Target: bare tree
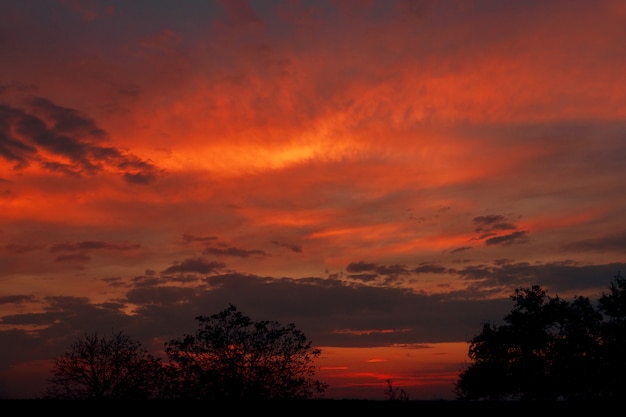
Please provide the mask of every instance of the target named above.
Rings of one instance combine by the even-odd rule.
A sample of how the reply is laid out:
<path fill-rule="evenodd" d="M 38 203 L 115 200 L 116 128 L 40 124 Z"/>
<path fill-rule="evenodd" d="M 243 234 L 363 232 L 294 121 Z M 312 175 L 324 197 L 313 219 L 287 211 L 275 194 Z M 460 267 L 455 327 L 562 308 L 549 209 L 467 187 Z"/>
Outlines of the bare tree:
<path fill-rule="evenodd" d="M 77 339 L 64 354 L 55 360 L 53 375 L 46 389 L 45 397 L 59 399 L 142 399 L 158 397 L 161 368 L 160 360 L 154 357 L 141 348 L 140 344 L 121 332 L 115 332 L 109 337 L 100 337 L 97 333 L 87 334 Z"/>
<path fill-rule="evenodd" d="M 389 398 L 387 399 L 393 401 L 400 400 L 405 401 L 409 400 L 409 396 L 407 392 L 401 388 L 393 386 L 391 378 L 386 380 L 387 386 L 385 391 L 385 395 Z"/>

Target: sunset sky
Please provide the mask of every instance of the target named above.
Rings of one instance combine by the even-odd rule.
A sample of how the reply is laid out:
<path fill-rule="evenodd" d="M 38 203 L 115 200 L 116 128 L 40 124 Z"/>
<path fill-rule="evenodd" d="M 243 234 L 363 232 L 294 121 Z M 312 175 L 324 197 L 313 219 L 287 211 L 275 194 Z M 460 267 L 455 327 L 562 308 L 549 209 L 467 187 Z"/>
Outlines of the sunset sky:
<path fill-rule="evenodd" d="M 485 320 L 499 320 L 511 310 L 513 289 L 537 284 L 563 299 L 582 294 L 596 300 L 626 263 L 626 1 L 615 1 L 230 0 L 2 0 L 0 10 L 0 398 L 31 398 L 41 394 L 55 358 L 84 332 L 123 330 L 156 355 L 167 341 L 196 331 L 195 316 L 217 314 L 232 304 L 251 319 L 294 323 L 321 352 L 317 378 L 330 384 L 325 397 L 384 399 L 387 378 L 415 399 L 455 398 L 452 384 L 467 360 L 468 339 L 477 334 Z"/>

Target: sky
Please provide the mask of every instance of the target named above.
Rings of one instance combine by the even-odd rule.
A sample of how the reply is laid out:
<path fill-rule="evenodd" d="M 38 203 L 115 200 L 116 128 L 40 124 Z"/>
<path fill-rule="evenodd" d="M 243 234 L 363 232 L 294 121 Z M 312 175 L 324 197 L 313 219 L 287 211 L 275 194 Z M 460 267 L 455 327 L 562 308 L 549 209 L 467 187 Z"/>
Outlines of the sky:
<path fill-rule="evenodd" d="M 124 331 L 154 355 L 163 354 L 164 342 L 196 332 L 196 316 L 217 314 L 232 304 L 250 319 L 294 323 L 321 352 L 316 378 L 328 383 L 327 398 L 384 399 L 387 379 L 414 399 L 454 399 L 453 383 L 468 361 L 468 342 L 487 321 L 499 321 L 511 310 L 513 290 L 540 284 L 550 296 L 566 298 L 581 295 L 596 300 L 626 266 L 626 3 L 618 0 L 583 1 L 395 0 L 150 0 L 3 0 L 0 4 L 0 240 L 0 398 L 33 398 L 42 393 L 56 357 L 84 332 Z"/>

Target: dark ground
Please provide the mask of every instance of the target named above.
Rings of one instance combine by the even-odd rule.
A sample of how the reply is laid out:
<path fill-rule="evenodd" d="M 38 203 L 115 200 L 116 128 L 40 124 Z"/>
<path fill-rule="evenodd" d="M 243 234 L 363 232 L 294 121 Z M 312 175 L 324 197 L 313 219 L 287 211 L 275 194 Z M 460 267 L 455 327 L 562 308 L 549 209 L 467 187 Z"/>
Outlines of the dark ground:
<path fill-rule="evenodd" d="M 553 414 L 557 417 L 576 416 L 580 414 L 614 414 L 620 410 L 624 411 L 624 404 L 585 402 L 562 402 L 478 401 L 474 402 L 458 401 L 400 401 L 378 400 L 325 400 L 232 402 L 147 400 L 131 401 L 105 400 L 101 401 L 88 400 L 82 401 L 52 400 L 0 400 L 0 413 L 7 416 L 21 414 L 30 411 L 50 413 L 59 412 L 69 414 L 92 415 L 117 417 L 121 414 L 125 415 L 153 413 L 157 415 L 181 416 L 183 413 L 187 415 L 223 415 L 236 417 L 242 414 L 253 416 L 263 414 L 286 415 L 297 417 L 315 415 L 327 417 L 319 413 L 350 413 L 350 417 L 357 413 L 385 417 L 391 416 L 410 417 L 446 416 L 451 414 L 462 415 L 495 415 L 505 417 L 520 415 L 532 417 L 541 417 Z"/>

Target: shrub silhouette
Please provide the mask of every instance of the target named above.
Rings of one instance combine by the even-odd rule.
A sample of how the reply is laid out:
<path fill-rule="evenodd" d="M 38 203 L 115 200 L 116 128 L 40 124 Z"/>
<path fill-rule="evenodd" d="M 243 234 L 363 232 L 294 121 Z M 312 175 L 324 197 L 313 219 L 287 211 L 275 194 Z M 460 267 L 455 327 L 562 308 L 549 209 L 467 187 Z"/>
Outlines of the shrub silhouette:
<path fill-rule="evenodd" d="M 575 297 L 570 303 L 557 297 L 549 297 L 540 286 L 516 289 L 511 298 L 515 302 L 513 310 L 505 317 L 503 326 L 488 321 L 483 324 L 482 331 L 469 341 L 469 357 L 474 362 L 461 372 L 455 386 L 458 398 L 472 400 L 480 399 L 487 400 L 516 399 L 527 400 L 547 400 L 618 399 L 626 395 L 624 373 L 626 369 L 626 361 L 624 357 L 626 336 L 626 280 L 618 273 L 611 284 L 610 293 L 603 293 L 596 306 L 586 297 Z"/>

